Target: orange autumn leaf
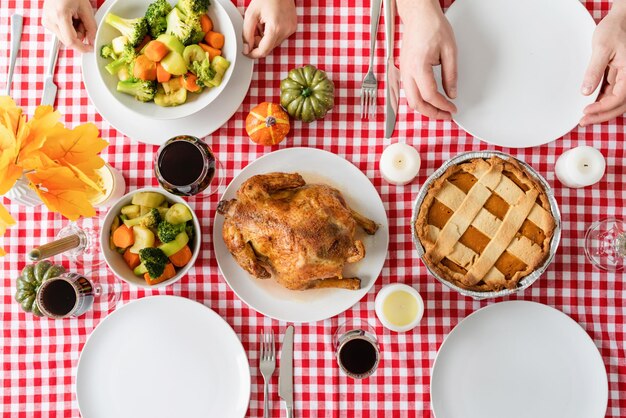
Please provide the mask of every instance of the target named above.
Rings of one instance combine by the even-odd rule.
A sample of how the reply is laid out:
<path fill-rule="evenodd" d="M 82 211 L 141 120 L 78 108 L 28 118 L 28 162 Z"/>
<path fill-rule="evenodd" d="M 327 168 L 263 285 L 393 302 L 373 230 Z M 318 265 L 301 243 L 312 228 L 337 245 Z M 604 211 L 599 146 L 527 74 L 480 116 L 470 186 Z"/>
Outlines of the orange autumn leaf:
<path fill-rule="evenodd" d="M 6 128 L 14 134 L 16 134 L 21 119 L 22 113 L 22 109 L 17 106 L 12 98 L 8 96 L 0 96 L 0 124 Z"/>
<path fill-rule="evenodd" d="M 66 130 L 63 132 L 55 131 L 47 135 L 47 140 L 40 150 L 53 160 L 57 160 L 61 163 L 65 161 L 86 173 L 90 173 L 104 165 L 104 160 L 98 154 L 109 144 L 100 138 L 98 129 L 94 124 L 88 123 L 79 126 L 70 131 Z"/>
<path fill-rule="evenodd" d="M 65 217 L 71 220 L 76 220 L 81 216 L 90 217 L 95 215 L 95 210 L 87 198 L 87 186 L 67 167 L 54 167 L 27 174 L 26 175 L 31 182 L 31 186 L 37 193 L 44 203 L 49 209 L 60 213 Z"/>
<path fill-rule="evenodd" d="M 20 151 L 19 161 L 27 160 L 32 154 L 40 151 L 50 135 L 63 135 L 67 130 L 59 121 L 60 116 L 59 112 L 54 112 L 52 106 L 39 106 L 36 110 L 34 115 L 24 126 L 24 130 L 20 129 L 17 140 Z"/>
<path fill-rule="evenodd" d="M 7 193 L 13 186 L 17 180 L 22 174 L 23 169 L 19 166 L 16 163 L 17 156 L 19 151 L 15 143 L 12 147 L 0 148 L 0 195 Z M 0 137 L 2 134 L 1 130 L 5 127 L 0 127 Z"/>

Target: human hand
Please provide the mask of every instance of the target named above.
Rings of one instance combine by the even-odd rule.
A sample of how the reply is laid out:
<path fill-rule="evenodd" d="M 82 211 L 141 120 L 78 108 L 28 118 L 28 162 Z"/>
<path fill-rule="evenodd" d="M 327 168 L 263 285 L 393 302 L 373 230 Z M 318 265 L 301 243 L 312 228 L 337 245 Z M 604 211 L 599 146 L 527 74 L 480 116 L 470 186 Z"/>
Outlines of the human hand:
<path fill-rule="evenodd" d="M 432 67 L 441 64 L 443 86 L 448 98 L 456 98 L 457 74 L 456 56 L 457 52 L 453 30 L 443 13 L 437 0 L 398 0 L 398 11 L 404 25 L 404 30 L 402 46 L 400 54 L 400 70 L 402 82 L 409 106 L 423 115 L 437 119 L 451 119 L 451 113 L 456 113 L 456 106 L 438 91 Z"/>
<path fill-rule="evenodd" d="M 243 29 L 244 45 L 244 54 L 255 59 L 265 57 L 270 53 L 272 49 L 279 45 L 287 38 L 295 32 L 297 28 L 297 18 L 294 0 L 252 0 L 247 9 L 244 16 L 244 25 Z"/>
<path fill-rule="evenodd" d="M 587 106 L 583 111 L 584 115 L 579 122 L 581 126 L 604 122 L 626 113 L 626 3 L 614 2 L 612 10 L 598 25 L 594 32 L 592 44 L 592 56 L 585 75 L 582 87 L 582 94 L 589 95 L 595 90 L 606 72 L 604 84 L 597 101 Z"/>
<path fill-rule="evenodd" d="M 97 28 L 94 16 L 94 12 L 89 0 L 46 0 L 43 7 L 43 11 L 42 24 L 59 38 L 63 44 L 82 52 L 92 51 L 94 43 Z"/>

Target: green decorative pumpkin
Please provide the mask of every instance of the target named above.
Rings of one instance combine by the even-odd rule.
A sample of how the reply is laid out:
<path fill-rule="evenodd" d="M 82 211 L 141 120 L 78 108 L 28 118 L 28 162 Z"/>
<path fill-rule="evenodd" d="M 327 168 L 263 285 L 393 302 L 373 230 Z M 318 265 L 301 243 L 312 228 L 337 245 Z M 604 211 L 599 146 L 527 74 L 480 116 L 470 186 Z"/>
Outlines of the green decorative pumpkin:
<path fill-rule="evenodd" d="M 289 72 L 287 78 L 281 81 L 281 93 L 280 97 L 281 101 L 281 105 L 291 117 L 309 123 L 317 119 L 323 118 L 329 110 L 333 108 L 334 104 L 334 85 L 332 81 L 328 79 L 325 72 L 316 68 L 312 65 L 307 65 L 303 67 L 294 69 Z"/>
<path fill-rule="evenodd" d="M 21 274 L 17 279 L 16 284 L 17 288 L 15 298 L 25 312 L 30 312 L 37 316 L 43 316 L 36 302 L 36 295 L 37 291 L 43 282 L 53 277 L 57 277 L 65 272 L 64 267 L 52 264 L 50 261 L 44 260 L 34 264 L 25 266 Z"/>

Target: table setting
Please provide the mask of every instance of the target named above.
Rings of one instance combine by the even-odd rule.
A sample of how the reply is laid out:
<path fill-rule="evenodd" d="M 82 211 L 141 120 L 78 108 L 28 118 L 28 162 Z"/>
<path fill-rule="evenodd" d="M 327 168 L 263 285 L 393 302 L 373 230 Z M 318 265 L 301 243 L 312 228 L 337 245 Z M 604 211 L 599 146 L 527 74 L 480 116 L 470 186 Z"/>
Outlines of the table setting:
<path fill-rule="evenodd" d="M 431 119 L 410 108 L 398 65 L 408 37 L 395 0 L 296 2 L 297 30 L 263 59 L 250 59 L 244 33 L 250 0 L 98 0 L 92 3 L 98 28 L 91 53 L 69 48 L 41 24 L 43 0 L 28 0 L 0 6 L 0 88 L 0 264 L 2 268 L 2 415 L 8 417 L 365 417 L 374 416 L 460 418 L 622 417 L 626 415 L 625 292 L 626 241 L 624 115 L 602 123 L 578 125 L 585 107 L 596 101 L 601 87 L 587 96 L 579 93 L 594 30 L 612 6 L 610 1 L 445 0 L 440 4 L 458 42 L 458 88 L 452 120 Z M 433 85 L 448 93 L 446 69 L 435 65 Z"/>

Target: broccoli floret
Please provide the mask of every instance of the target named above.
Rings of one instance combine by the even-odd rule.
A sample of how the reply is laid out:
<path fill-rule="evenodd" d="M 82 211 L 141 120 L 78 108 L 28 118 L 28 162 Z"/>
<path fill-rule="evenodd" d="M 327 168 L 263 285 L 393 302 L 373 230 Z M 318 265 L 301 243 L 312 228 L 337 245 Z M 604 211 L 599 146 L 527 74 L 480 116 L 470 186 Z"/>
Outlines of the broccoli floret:
<path fill-rule="evenodd" d="M 112 59 L 114 60 L 118 58 L 118 56 L 115 52 L 111 44 L 106 44 L 101 47 L 100 54 L 101 57 L 107 59 Z"/>
<path fill-rule="evenodd" d="M 147 270 L 150 277 L 154 279 L 158 278 L 164 273 L 165 267 L 168 262 L 168 258 L 162 250 L 158 248 L 152 247 L 147 247 L 139 250 L 139 257 L 141 262 Z"/>
<path fill-rule="evenodd" d="M 201 61 L 194 61 L 191 65 L 191 70 L 197 77 L 196 83 L 200 86 L 205 87 L 210 85 L 209 81 L 213 79 L 216 73 L 214 69 L 211 66 L 208 58 Z"/>
<path fill-rule="evenodd" d="M 157 208 L 152 208 L 151 210 L 143 215 L 136 218 L 129 219 L 124 221 L 124 224 L 128 227 L 139 225 L 148 228 L 156 228 L 161 221 L 161 217 L 160 213 Z M 138 84 L 145 83 L 141 81 L 137 82 L 129 82 L 131 83 Z M 127 82 L 119 82 L 118 85 L 118 91 L 119 89 L 119 83 L 129 83 Z"/>
<path fill-rule="evenodd" d="M 145 16 L 145 18 L 148 24 L 150 34 L 153 38 L 157 38 L 161 34 L 165 33 L 167 25 L 166 17 L 172 9 L 172 7 L 167 0 L 157 0 L 148 6 Z"/>
<path fill-rule="evenodd" d="M 191 15 L 193 14 L 198 15 L 204 13 L 206 13 L 210 4 L 210 0 L 179 0 L 177 4 L 176 3 L 176 8 L 180 9 L 185 15 Z"/>
<path fill-rule="evenodd" d="M 172 224 L 166 221 L 162 221 L 158 226 L 157 230 L 157 234 L 160 241 L 164 243 L 170 242 L 174 240 L 179 233 L 185 231 L 186 223 L 176 224 Z"/>
<path fill-rule="evenodd" d="M 188 45 L 199 42 L 205 36 L 201 29 L 200 18 L 196 15 L 186 15 L 175 7 L 168 15 L 166 19 L 167 23 L 166 33 L 177 37 L 184 45 Z"/>
<path fill-rule="evenodd" d="M 117 85 L 117 91 L 134 96 L 138 101 L 147 102 L 153 100 L 157 90 L 157 85 L 155 81 L 148 81 L 133 79 L 129 79 L 124 81 L 119 81 Z M 145 225 L 149 227 L 157 227 L 158 221 L 151 225 Z M 133 218 L 135 219 L 140 219 L 141 218 Z"/>
<path fill-rule="evenodd" d="M 116 59 L 105 66 L 105 68 L 110 74 L 115 75 L 123 68 L 132 64 L 136 58 L 137 54 L 133 46 L 129 43 L 124 46 L 124 48 L 122 52 Z"/>
<path fill-rule="evenodd" d="M 112 13 L 108 13 L 104 21 L 119 31 L 122 35 L 127 37 L 130 44 L 134 47 L 138 46 L 142 42 L 148 31 L 148 24 L 145 18 L 143 17 L 131 19 L 124 19 Z"/>
<path fill-rule="evenodd" d="M 189 241 L 193 240 L 194 235 L 195 231 L 193 224 L 190 220 L 186 225 L 185 230 L 186 233 L 189 238 Z"/>

